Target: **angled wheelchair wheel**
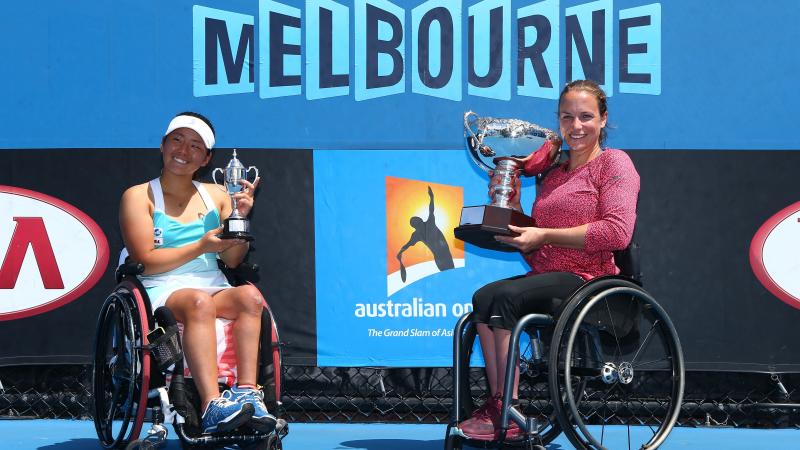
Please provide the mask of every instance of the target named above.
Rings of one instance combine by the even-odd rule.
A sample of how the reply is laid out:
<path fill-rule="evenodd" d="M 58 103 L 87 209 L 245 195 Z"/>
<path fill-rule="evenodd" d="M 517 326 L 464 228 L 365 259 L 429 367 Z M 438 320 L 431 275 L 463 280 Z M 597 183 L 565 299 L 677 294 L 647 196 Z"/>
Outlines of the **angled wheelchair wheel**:
<path fill-rule="evenodd" d="M 559 422 L 573 445 L 579 449 L 629 448 L 654 449 L 662 444 L 676 422 L 680 411 L 684 387 L 684 366 L 681 346 L 675 328 L 664 310 L 648 293 L 632 282 L 617 277 L 589 282 L 573 294 L 556 324 L 550 356 L 550 388 Z"/>
<path fill-rule="evenodd" d="M 561 433 L 561 429 L 556 419 L 555 411 L 549 397 L 547 374 L 545 361 L 534 363 L 531 358 L 531 343 L 527 339 L 520 342 L 520 364 L 523 369 L 520 376 L 519 397 L 520 402 L 519 409 L 522 414 L 536 418 L 538 426 L 538 438 L 534 440 L 534 444 L 546 445 L 551 442 Z M 478 329 L 471 323 L 465 330 L 462 336 L 463 359 L 459 362 L 462 366 L 461 373 L 470 374 L 469 366 L 473 353 L 480 350 L 475 344 Z M 472 396 L 471 387 L 478 384 L 478 378 L 471 376 L 463 376 L 461 386 L 456 387 L 462 407 L 462 417 L 466 418 L 470 416 L 475 406 Z M 460 443 L 457 438 L 450 445 L 455 449 L 460 448 Z M 484 397 L 488 397 L 488 388 L 484 388 Z M 446 440 L 446 448 L 451 448 Z"/>
<path fill-rule="evenodd" d="M 271 413 L 273 408 L 278 409 L 281 404 L 282 392 L 282 381 L 283 375 L 281 342 L 277 325 L 274 315 L 268 304 L 266 304 L 262 312 L 258 378 L 257 382 L 264 387 L 265 401 Z"/>
<path fill-rule="evenodd" d="M 93 372 L 93 392 L 92 413 L 97 434 L 101 444 L 106 449 L 123 448 L 131 441 L 137 439 L 140 433 L 146 408 L 149 380 L 150 363 L 149 354 L 145 354 L 142 348 L 148 325 L 141 295 L 133 283 L 123 282 L 111 293 L 102 306 L 98 319 L 94 349 Z"/>

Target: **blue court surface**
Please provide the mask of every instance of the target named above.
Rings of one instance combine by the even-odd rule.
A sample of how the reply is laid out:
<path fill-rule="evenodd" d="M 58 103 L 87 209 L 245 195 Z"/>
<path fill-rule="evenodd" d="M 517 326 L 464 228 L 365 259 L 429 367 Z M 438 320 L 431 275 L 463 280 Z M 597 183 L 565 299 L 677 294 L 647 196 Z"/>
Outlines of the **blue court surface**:
<path fill-rule="evenodd" d="M 290 434 L 284 439 L 284 450 L 439 450 L 444 448 L 445 425 L 393 424 L 326 424 L 294 423 L 290 426 Z M 89 421 L 61 420 L 0 420 L 0 450 L 80 450 L 101 448 L 96 438 L 93 423 Z M 682 427 L 673 429 L 662 449 L 721 449 L 732 450 L 775 449 L 800 449 L 800 430 L 788 429 L 765 430 L 723 428 L 688 428 Z M 569 449 L 573 447 L 561 436 L 547 447 L 552 450 Z M 180 449 L 179 443 L 170 428 L 170 436 L 165 449 L 174 450 Z M 625 443 L 606 442 L 610 449 L 627 448 Z"/>

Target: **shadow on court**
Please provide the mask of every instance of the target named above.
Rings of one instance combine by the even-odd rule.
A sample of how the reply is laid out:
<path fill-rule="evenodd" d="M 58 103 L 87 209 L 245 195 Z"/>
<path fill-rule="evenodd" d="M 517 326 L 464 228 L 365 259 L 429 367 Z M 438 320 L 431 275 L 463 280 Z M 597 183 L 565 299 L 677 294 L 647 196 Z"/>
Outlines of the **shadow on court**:
<path fill-rule="evenodd" d="M 335 450 L 355 449 L 364 450 L 406 450 L 410 449 L 419 450 L 441 450 L 444 446 L 444 439 L 434 440 L 393 439 L 366 439 L 364 440 L 354 440 L 341 442 L 339 446 Z M 547 446 L 547 450 L 562 450 L 565 448 L 555 442 Z"/>
<path fill-rule="evenodd" d="M 94 449 L 103 450 L 97 438 L 82 438 L 80 439 L 72 439 L 67 441 L 43 445 L 38 447 L 32 447 L 38 450 L 92 450 Z M 173 439 L 167 441 L 165 445 L 158 447 L 159 450 L 180 450 L 181 446 L 177 440 Z"/>
<path fill-rule="evenodd" d="M 440 450 L 444 447 L 444 443 L 443 439 L 435 440 L 396 439 L 395 439 L 363 439 L 359 440 L 342 441 L 336 449 L 339 450 L 349 449 L 372 450 L 406 450 L 410 449 L 421 450 Z"/>
<path fill-rule="evenodd" d="M 95 439 L 73 439 L 63 442 L 48 444 L 38 447 L 38 450 L 81 450 L 101 448 L 98 439 L 94 438 Z"/>

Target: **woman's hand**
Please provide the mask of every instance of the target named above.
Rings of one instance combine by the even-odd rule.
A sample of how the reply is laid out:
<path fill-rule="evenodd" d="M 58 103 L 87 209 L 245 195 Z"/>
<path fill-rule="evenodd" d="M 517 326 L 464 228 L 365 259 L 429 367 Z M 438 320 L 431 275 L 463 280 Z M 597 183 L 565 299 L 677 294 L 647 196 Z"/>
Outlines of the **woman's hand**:
<path fill-rule="evenodd" d="M 548 239 L 546 229 L 534 227 L 517 227 L 512 225 L 508 225 L 509 230 L 519 234 L 516 236 L 505 236 L 499 235 L 495 236 L 496 240 L 510 245 L 516 248 L 523 253 L 528 253 L 539 248 L 548 243 Z"/>
<path fill-rule="evenodd" d="M 221 225 L 220 227 L 206 232 L 198 242 L 202 253 L 221 253 L 233 247 L 246 243 L 247 241 L 240 239 L 220 239 L 217 235 L 223 231 L 223 227 Z"/>
<path fill-rule="evenodd" d="M 244 186 L 242 190 L 232 196 L 236 200 L 237 210 L 242 217 L 247 217 L 253 207 L 255 191 L 260 181 L 260 177 L 257 177 L 253 183 L 243 179 L 239 181 Z"/>

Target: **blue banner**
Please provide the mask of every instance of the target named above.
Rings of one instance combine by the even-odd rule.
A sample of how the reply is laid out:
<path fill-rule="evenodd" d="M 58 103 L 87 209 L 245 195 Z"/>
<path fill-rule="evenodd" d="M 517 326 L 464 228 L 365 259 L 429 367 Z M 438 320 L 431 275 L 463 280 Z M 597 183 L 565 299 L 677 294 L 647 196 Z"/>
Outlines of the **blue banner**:
<path fill-rule="evenodd" d="M 528 269 L 518 254 L 483 250 L 454 239 L 453 229 L 459 223 L 461 207 L 486 203 L 486 175 L 476 170 L 464 151 L 411 150 L 370 152 L 341 150 L 326 150 L 314 152 L 317 350 L 319 366 L 363 366 L 438 367 L 452 365 L 452 330 L 458 317 L 471 310 L 472 293 L 482 285 L 501 278 L 525 273 Z M 534 198 L 532 180 L 526 180 L 522 200 Z"/>
<path fill-rule="evenodd" d="M 610 94 L 610 146 L 628 149 L 798 149 L 793 133 L 757 133 L 753 131 L 790 129 L 794 124 L 791 106 L 799 101 L 795 74 L 800 72 L 800 62 L 789 49 L 800 37 L 800 3 L 790 0 L 756 3 L 751 0 L 654 2 L 650 0 L 426 0 L 368 0 L 346 1 L 322 0 L 188 0 L 161 2 L 83 0 L 70 2 L 8 2 L 0 19 L 5 38 L 0 46 L 5 61 L 0 92 L 5 104 L 0 113 L 0 148 L 132 148 L 157 146 L 167 118 L 180 111 L 195 110 L 207 114 L 217 126 L 221 146 L 258 148 L 427 149 L 461 148 L 461 115 L 467 110 L 498 117 L 516 117 L 555 128 L 556 96 L 566 81 L 587 76 L 601 83 Z"/>

